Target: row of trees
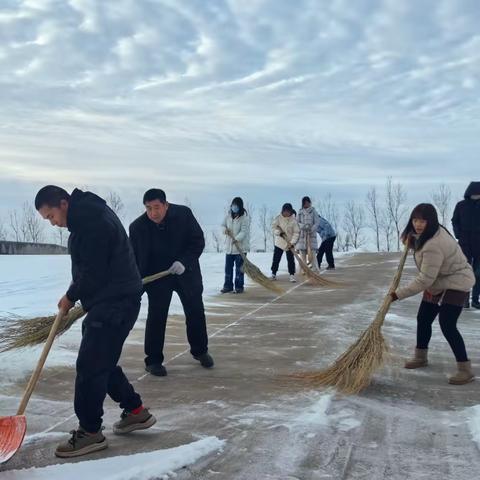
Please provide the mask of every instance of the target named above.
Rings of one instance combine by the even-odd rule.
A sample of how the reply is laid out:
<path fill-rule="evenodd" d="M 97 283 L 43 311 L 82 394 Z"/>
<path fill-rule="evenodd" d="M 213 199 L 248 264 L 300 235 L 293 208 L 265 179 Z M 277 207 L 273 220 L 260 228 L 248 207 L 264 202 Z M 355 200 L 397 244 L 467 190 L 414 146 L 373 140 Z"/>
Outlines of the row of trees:
<path fill-rule="evenodd" d="M 55 243 L 59 245 L 65 246 L 68 238 L 68 231 L 62 228 L 52 227 L 42 219 L 34 207 L 33 203 L 25 202 L 20 208 L 9 211 L 7 219 L 0 218 L 0 240 L 10 240 L 18 242 L 45 243 Z M 116 212 L 119 217 L 123 219 L 125 210 L 125 206 L 118 193 L 112 191 L 107 194 L 106 199 L 110 207 Z"/>
<path fill-rule="evenodd" d="M 337 233 L 336 249 L 341 252 L 362 247 L 370 250 L 391 251 L 400 249 L 400 235 L 412 205 L 409 205 L 405 189 L 400 183 L 396 183 L 389 177 L 382 192 L 373 185 L 366 194 L 363 202 L 349 200 L 339 205 L 329 193 L 318 201 L 312 200 L 318 212 L 332 224 Z M 68 233 L 65 229 L 49 226 L 38 214 L 32 204 L 26 202 L 20 208 L 9 212 L 7 219 L 0 219 L 0 240 L 12 240 L 22 242 L 42 243 L 49 242 L 66 245 Z M 265 204 L 258 207 L 247 203 L 246 208 L 249 213 L 252 250 L 267 251 L 273 248 L 273 235 L 271 229 L 271 223 L 278 212 Z M 452 209 L 452 193 L 447 185 L 441 184 L 430 195 L 430 201 L 437 207 L 441 224 L 448 225 Z M 213 228 L 206 234 L 207 248 L 211 251 L 222 252 L 224 244 L 224 235 L 220 228 Z M 125 205 L 118 193 L 111 191 L 106 195 L 107 202 L 120 218 L 125 222 Z M 184 203 L 192 207 L 187 197 Z"/>

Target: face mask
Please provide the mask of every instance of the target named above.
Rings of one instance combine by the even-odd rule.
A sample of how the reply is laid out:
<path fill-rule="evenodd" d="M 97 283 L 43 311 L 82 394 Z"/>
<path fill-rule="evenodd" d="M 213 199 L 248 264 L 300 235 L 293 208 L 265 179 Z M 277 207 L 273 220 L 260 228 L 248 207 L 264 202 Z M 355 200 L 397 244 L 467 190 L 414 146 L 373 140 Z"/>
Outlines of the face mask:
<path fill-rule="evenodd" d="M 236 205 L 232 205 L 231 208 L 232 213 L 236 214 L 239 213 L 240 210 L 238 206 Z"/>

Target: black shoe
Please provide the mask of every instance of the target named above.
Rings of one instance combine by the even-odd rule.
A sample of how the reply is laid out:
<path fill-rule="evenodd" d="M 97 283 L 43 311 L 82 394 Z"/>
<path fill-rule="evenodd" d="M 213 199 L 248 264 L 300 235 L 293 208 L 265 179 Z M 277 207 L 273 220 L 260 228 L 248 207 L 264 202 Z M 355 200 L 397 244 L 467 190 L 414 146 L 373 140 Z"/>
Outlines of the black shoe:
<path fill-rule="evenodd" d="M 214 366 L 214 361 L 210 354 L 208 352 L 198 356 L 194 356 L 194 359 L 199 361 L 201 365 L 205 368 L 210 368 Z"/>
<path fill-rule="evenodd" d="M 471 306 L 476 309 L 480 309 L 480 302 L 477 300 L 473 301 L 472 300 Z"/>
<path fill-rule="evenodd" d="M 161 364 L 153 364 L 145 366 L 145 369 L 147 372 L 155 376 L 159 376 L 162 377 L 167 376 L 167 371 L 165 367 Z"/>
<path fill-rule="evenodd" d="M 244 293 L 244 289 L 242 288 L 238 288 L 240 289 L 236 289 L 233 293 L 237 294 L 241 294 Z"/>
<path fill-rule="evenodd" d="M 464 303 L 463 308 L 470 308 L 470 304 L 469 300 L 466 300 Z"/>
<path fill-rule="evenodd" d="M 223 287 L 220 291 L 220 293 L 224 294 L 222 293 L 229 293 L 233 292 L 233 289 L 228 289 L 224 287 L 224 289 Z"/>
<path fill-rule="evenodd" d="M 334 270 L 335 268 L 335 266 L 328 266 L 326 270 Z"/>

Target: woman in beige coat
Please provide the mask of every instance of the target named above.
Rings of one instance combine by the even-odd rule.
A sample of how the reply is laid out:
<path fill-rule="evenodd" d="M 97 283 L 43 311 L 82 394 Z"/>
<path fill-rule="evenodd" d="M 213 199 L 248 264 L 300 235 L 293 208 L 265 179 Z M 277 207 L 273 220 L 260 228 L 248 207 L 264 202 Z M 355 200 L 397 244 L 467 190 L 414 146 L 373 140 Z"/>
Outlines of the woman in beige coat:
<path fill-rule="evenodd" d="M 432 333 L 432 324 L 438 314 L 441 329 L 456 358 L 458 370 L 456 374 L 449 378 L 449 383 L 458 385 L 468 383 L 474 379 L 463 339 L 457 328 L 457 321 L 462 311 L 465 300 L 475 281 L 473 272 L 457 242 L 444 227 L 439 224 L 436 210 L 432 204 L 420 204 L 413 210 L 408 223 L 402 235 L 404 242 L 408 241 L 410 246 L 414 251 L 414 257 L 419 273 L 411 283 L 392 294 L 392 300 L 400 300 L 424 292 L 417 317 L 417 342 L 414 358 L 406 362 L 405 367 L 410 369 L 424 367 L 428 364 L 427 358 L 428 346 Z"/>
<path fill-rule="evenodd" d="M 271 270 L 272 274 L 271 279 L 276 281 L 276 276 L 283 253 L 285 250 L 287 259 L 288 269 L 290 276 L 290 280 L 292 283 L 296 282 L 295 275 L 295 262 L 293 254 L 289 247 L 295 246 L 299 238 L 300 232 L 299 226 L 296 217 L 296 213 L 291 204 L 287 203 L 282 206 L 281 214 L 276 217 L 272 224 L 272 230 L 274 234 L 274 242 L 275 244 Z"/>

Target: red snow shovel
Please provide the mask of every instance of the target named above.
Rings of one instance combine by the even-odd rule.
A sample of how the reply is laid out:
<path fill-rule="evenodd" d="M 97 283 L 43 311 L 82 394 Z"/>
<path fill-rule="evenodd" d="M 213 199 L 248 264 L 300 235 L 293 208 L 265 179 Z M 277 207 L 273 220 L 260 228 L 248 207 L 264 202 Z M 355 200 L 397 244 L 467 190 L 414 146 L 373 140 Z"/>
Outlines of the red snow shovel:
<path fill-rule="evenodd" d="M 30 398 L 36 385 L 56 334 L 60 322 L 65 314 L 63 311 L 59 311 L 51 328 L 40 358 L 27 386 L 16 415 L 14 416 L 0 417 L 0 464 L 7 462 L 15 454 L 22 444 L 26 431 L 27 425 L 24 413 Z"/>

